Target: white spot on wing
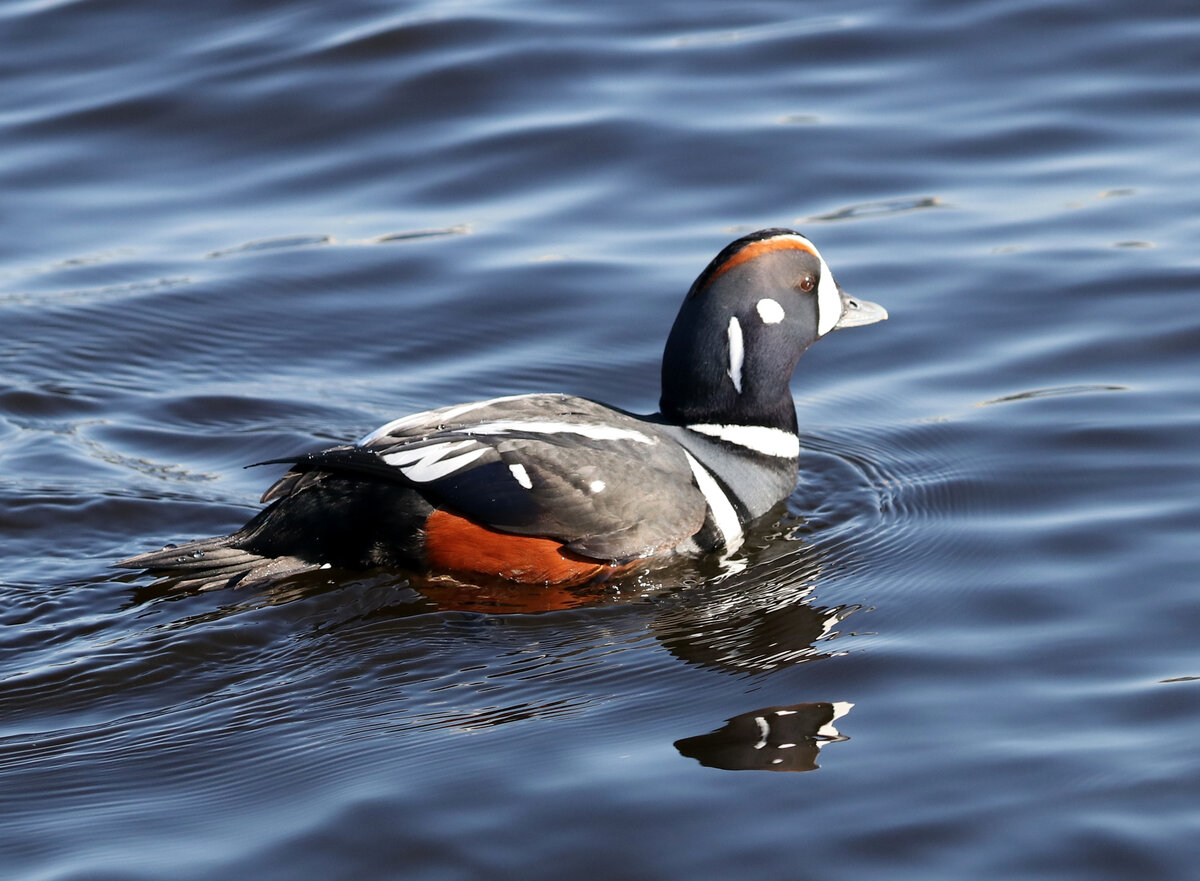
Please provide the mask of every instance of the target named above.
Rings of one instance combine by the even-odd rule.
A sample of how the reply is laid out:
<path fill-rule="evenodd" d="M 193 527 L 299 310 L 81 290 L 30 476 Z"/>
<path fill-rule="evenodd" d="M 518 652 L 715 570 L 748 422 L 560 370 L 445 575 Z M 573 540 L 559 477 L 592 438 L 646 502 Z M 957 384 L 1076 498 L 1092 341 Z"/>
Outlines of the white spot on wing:
<path fill-rule="evenodd" d="M 757 311 L 763 323 L 769 325 L 779 324 L 785 317 L 785 312 L 783 308 L 776 300 L 769 298 L 764 298 L 759 300 L 756 306 Z"/>
<path fill-rule="evenodd" d="M 522 464 L 516 463 L 508 466 L 511 473 L 518 483 L 525 489 L 532 489 L 532 483 L 526 470 Z"/>
<path fill-rule="evenodd" d="M 744 361 L 744 344 L 742 330 L 737 318 L 733 315 L 730 319 L 728 327 L 729 365 L 728 373 L 738 394 L 742 394 L 742 372 Z"/>
<path fill-rule="evenodd" d="M 734 547 L 742 538 L 741 526 L 735 509 L 713 476 L 689 453 L 685 449 L 684 454 L 694 475 L 698 486 L 705 498 L 715 524 L 722 535 L 724 545 Z"/>
<path fill-rule="evenodd" d="M 785 430 L 762 426 L 707 424 L 694 424 L 686 426 L 689 430 L 721 439 L 733 444 L 747 448 L 765 455 L 782 458 L 798 458 L 800 445 L 798 436 Z"/>

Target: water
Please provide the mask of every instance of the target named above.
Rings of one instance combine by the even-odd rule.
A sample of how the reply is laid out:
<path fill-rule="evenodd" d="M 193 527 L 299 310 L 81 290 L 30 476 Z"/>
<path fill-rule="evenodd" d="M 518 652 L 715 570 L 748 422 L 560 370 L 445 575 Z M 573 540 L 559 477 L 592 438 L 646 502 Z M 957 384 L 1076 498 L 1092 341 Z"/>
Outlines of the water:
<path fill-rule="evenodd" d="M 0 315 L 0 877 L 18 879 L 639 878 L 1192 879 L 1197 836 L 1200 411 L 1195 354 L 1200 348 L 1200 21 L 1187 3 L 946 2 L 561 4 L 527 2 L 167 4 L 11 1 L 0 9 Z M 276 588 L 169 596 L 106 568 L 113 558 L 242 524 L 276 472 L 242 465 L 352 438 L 405 411 L 502 394 L 560 390 L 647 412 L 656 406 L 660 349 L 686 285 L 721 246 L 745 230 L 794 225 L 813 237 L 847 289 L 888 306 L 890 322 L 833 336 L 804 356 L 794 387 L 806 452 L 786 516 L 752 536 L 732 577 L 704 562 L 586 598 L 423 596 L 396 573 Z M 756 716 L 809 724 L 755 751 Z"/>

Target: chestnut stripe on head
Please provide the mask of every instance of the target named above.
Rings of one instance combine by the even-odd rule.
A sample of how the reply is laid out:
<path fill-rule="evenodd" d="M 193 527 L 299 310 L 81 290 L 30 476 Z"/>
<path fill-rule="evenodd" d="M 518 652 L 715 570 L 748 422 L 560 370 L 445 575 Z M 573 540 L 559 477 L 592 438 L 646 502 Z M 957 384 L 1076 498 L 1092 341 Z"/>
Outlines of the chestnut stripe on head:
<path fill-rule="evenodd" d="M 726 272 L 749 261 L 768 253 L 783 250 L 799 250 L 807 252 L 820 259 L 820 255 L 808 240 L 796 234 L 781 234 L 745 244 L 703 276 L 701 283 L 697 285 L 690 294 L 694 296 Z"/>

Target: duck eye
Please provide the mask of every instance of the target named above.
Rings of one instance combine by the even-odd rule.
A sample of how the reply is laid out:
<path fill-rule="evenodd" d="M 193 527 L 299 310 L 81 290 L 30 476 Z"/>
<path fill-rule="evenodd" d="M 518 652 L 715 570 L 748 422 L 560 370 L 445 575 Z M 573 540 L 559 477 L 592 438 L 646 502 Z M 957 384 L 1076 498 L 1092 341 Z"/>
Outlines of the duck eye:
<path fill-rule="evenodd" d="M 797 285 L 798 289 L 806 293 L 812 291 L 816 286 L 816 279 L 810 274 L 805 274 Z"/>

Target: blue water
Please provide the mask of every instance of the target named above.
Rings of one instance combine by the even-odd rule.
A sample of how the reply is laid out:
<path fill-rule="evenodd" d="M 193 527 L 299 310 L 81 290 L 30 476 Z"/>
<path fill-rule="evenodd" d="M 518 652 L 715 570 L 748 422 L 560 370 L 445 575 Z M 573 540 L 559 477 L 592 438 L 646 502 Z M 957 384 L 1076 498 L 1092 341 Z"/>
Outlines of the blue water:
<path fill-rule="evenodd" d="M 1200 602 L 1200 373 L 1200 20 L 1192 3 L 1040 0 L 558 4 L 529 2 L 158 3 L 11 0 L 0 12 L 0 877 L 18 879 L 618 878 L 623 879 L 1194 879 L 1200 851 Z M 806 354 L 793 385 L 805 448 L 787 516 L 750 537 L 731 576 L 704 562 L 557 611 L 524 612 L 520 596 L 488 608 L 420 593 L 397 572 L 180 596 L 106 568 L 115 558 L 240 526 L 278 471 L 242 465 L 351 439 L 404 412 L 502 394 L 561 390 L 644 412 L 656 408 L 660 350 L 686 286 L 718 249 L 743 231 L 793 225 L 814 239 L 846 289 L 887 306 L 889 322 L 834 335 Z M 776 750 L 792 773 L 732 769 L 738 720 L 821 702 L 855 705 L 835 723 Z"/>

